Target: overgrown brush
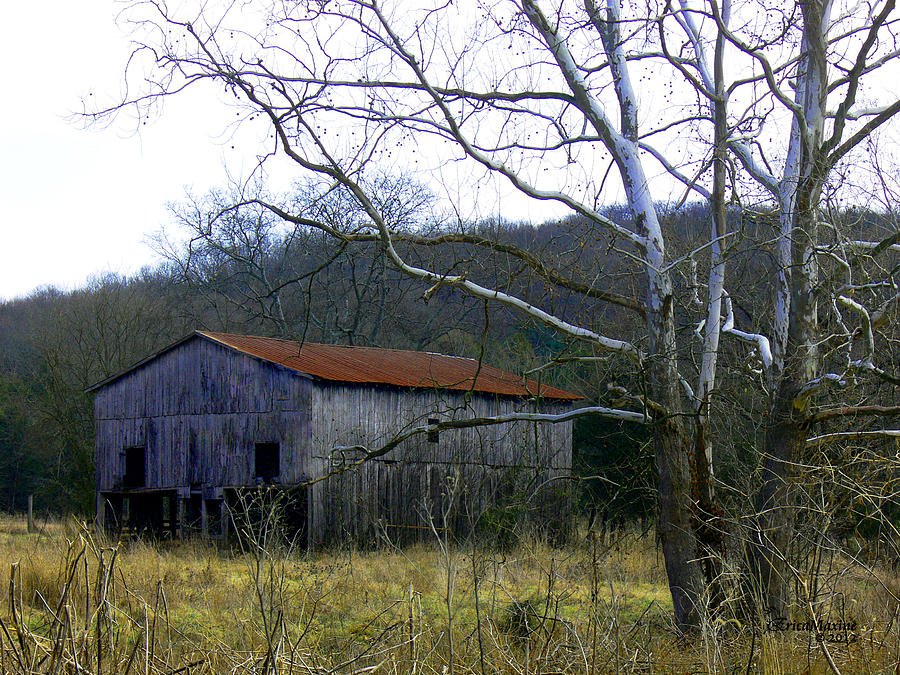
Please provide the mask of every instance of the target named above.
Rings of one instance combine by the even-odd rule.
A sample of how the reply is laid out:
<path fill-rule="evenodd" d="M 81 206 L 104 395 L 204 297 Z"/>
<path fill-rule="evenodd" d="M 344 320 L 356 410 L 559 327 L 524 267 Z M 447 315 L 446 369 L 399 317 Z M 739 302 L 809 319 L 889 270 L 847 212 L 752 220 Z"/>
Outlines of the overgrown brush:
<path fill-rule="evenodd" d="M 591 538 L 564 548 L 553 548 L 540 540 L 524 538 L 514 549 L 438 545 L 364 552 L 348 550 L 306 555 L 271 543 L 264 527 L 244 542 L 244 552 L 221 552 L 201 542 L 173 542 L 156 545 L 106 541 L 83 526 L 57 524 L 41 536 L 24 534 L 8 519 L 0 519 L 0 564 L 9 571 L 5 606 L 0 613 L 0 671 L 16 675 L 57 674 L 294 673 L 298 674 L 355 673 L 432 674 L 666 672 L 823 672 L 833 668 L 843 672 L 892 672 L 898 661 L 898 605 L 891 590 L 898 587 L 896 574 L 880 569 L 876 580 L 864 569 L 836 558 L 835 598 L 830 606 L 817 606 L 817 612 L 839 611 L 858 623 L 848 643 L 829 641 L 824 648 L 810 632 L 779 630 L 730 610 L 713 617 L 697 636 L 679 636 L 672 622 L 665 578 L 652 539 L 629 533 L 608 544 Z"/>

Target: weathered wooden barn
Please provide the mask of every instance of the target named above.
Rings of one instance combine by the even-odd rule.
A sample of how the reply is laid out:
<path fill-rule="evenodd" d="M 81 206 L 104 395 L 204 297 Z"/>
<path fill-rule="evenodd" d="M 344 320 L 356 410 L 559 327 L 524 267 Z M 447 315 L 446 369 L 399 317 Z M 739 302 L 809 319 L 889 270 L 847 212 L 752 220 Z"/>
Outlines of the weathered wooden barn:
<path fill-rule="evenodd" d="M 89 389 L 94 393 L 96 481 L 98 520 L 108 528 L 129 527 L 184 536 L 193 531 L 223 537 L 237 501 L 255 488 L 291 492 L 292 518 L 305 543 L 311 545 L 348 538 L 370 541 L 377 536 L 403 541 L 442 528 L 464 527 L 523 496 L 531 503 L 560 508 L 549 496 L 559 492 L 551 478 L 571 471 L 572 422 L 553 424 L 517 422 L 414 434 L 382 456 L 342 471 L 358 460 L 363 448 L 375 450 L 408 429 L 447 421 L 527 411 L 559 413 L 570 409 L 579 396 L 520 378 L 472 359 L 412 351 L 299 343 L 286 340 L 198 331 Z"/>

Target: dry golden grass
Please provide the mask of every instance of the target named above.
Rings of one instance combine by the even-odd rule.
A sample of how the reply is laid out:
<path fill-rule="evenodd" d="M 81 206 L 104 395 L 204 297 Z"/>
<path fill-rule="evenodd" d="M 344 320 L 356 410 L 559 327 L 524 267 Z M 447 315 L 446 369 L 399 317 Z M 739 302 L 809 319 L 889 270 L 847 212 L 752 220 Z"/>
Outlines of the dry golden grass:
<path fill-rule="evenodd" d="M 150 544 L 107 542 L 76 522 L 46 524 L 41 534 L 27 534 L 22 520 L 0 517 L 0 565 L 11 588 L 0 611 L 0 669 L 4 673 L 205 673 L 234 672 L 325 673 L 412 673 L 825 672 L 829 669 L 822 646 L 808 631 L 755 631 L 734 613 L 710 624 L 697 636 L 680 638 L 671 622 L 671 608 L 662 565 L 652 539 L 627 534 L 607 548 L 590 539 L 559 550 L 532 539 L 507 552 L 460 548 L 444 553 L 437 544 L 397 550 L 328 552 L 311 555 L 246 555 L 218 550 L 200 542 Z M 827 642 L 830 655 L 841 672 L 895 672 L 900 642 L 896 575 L 849 567 L 837 576 L 826 612 L 859 622 L 851 643 Z"/>

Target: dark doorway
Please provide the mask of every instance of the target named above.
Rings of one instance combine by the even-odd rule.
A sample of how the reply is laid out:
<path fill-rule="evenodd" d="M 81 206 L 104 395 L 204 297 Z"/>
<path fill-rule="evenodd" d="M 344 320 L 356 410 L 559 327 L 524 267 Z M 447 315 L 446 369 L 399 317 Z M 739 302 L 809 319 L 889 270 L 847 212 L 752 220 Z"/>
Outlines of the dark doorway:
<path fill-rule="evenodd" d="M 252 546 L 285 546 L 292 550 L 305 550 L 308 545 L 308 533 L 307 524 L 309 495 L 306 487 L 300 486 L 289 487 L 264 485 L 253 487 L 229 489 L 225 491 L 225 499 L 228 513 L 234 518 L 233 534 L 238 537 L 246 537 Z"/>
<path fill-rule="evenodd" d="M 284 532 L 289 544 L 293 548 L 304 550 L 308 547 L 308 500 L 309 496 L 306 487 L 298 486 L 288 492 L 284 507 Z"/>
<path fill-rule="evenodd" d="M 224 530 L 224 518 L 226 514 L 223 511 L 223 500 L 219 499 L 205 499 L 207 537 L 213 538 L 221 538 Z"/>
<path fill-rule="evenodd" d="M 185 521 L 183 531 L 185 536 L 201 533 L 202 529 L 202 497 L 201 493 L 192 493 L 189 498 L 185 500 Z"/>
<path fill-rule="evenodd" d="M 130 447 L 125 449 L 124 454 L 124 463 L 123 488 L 137 488 L 146 487 L 146 455 L 144 447 Z"/>
<path fill-rule="evenodd" d="M 169 500 L 169 494 L 158 492 L 138 493 L 129 495 L 125 500 L 127 507 L 127 522 L 132 535 L 139 537 L 162 538 L 167 534 L 166 520 L 167 512 L 166 504 Z"/>
<path fill-rule="evenodd" d="M 278 443 L 255 443 L 255 477 L 263 483 L 270 483 L 277 482 L 280 475 L 280 449 Z"/>
<path fill-rule="evenodd" d="M 126 524 L 125 515 L 125 507 L 123 498 L 119 495 L 105 495 L 103 500 L 104 516 L 104 525 L 107 533 L 119 535 Z"/>

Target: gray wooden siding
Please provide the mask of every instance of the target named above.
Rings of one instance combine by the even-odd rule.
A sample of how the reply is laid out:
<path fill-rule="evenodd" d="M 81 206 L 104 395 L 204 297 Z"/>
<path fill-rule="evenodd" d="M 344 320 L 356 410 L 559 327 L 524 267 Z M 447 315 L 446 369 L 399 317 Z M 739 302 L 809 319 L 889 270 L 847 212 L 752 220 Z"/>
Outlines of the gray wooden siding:
<path fill-rule="evenodd" d="M 521 399 L 483 394 L 424 389 L 407 390 L 396 388 L 351 384 L 317 382 L 312 389 L 310 435 L 313 457 L 331 460 L 333 448 L 361 445 L 374 449 L 390 440 L 400 430 L 425 425 L 430 417 L 444 421 L 534 411 L 534 404 Z M 400 444 L 387 459 L 407 461 L 444 462 L 470 462 L 495 466 L 532 466 L 571 467 L 571 421 L 549 426 L 518 422 L 509 424 L 440 431 L 439 443 L 429 443 L 424 435 L 420 434 Z M 550 413 L 568 411 L 572 404 L 544 400 L 540 411 Z"/>
<path fill-rule="evenodd" d="M 313 386 L 310 432 L 310 470 L 317 477 L 336 470 L 336 474 L 311 488 L 309 515 L 311 540 L 320 544 L 345 538 L 373 542 L 385 536 L 398 541 L 434 536 L 424 528 L 430 521 L 443 528 L 444 512 L 452 513 L 450 526 L 457 529 L 473 522 L 487 509 L 503 501 L 512 502 L 536 491 L 531 505 L 539 510 L 550 503 L 547 496 L 566 488 L 564 482 L 537 489 L 552 477 L 571 473 L 571 421 L 554 425 L 519 422 L 510 424 L 441 431 L 437 443 L 429 443 L 425 434 L 413 436 L 385 455 L 349 472 L 338 472 L 343 463 L 352 462 L 356 455 L 336 449 L 360 445 L 375 450 L 393 437 L 398 430 L 426 424 L 429 418 L 460 419 L 534 410 L 534 404 L 515 398 L 440 390 L 415 390 L 318 382 Z M 542 401 L 542 412 L 558 413 L 572 408 L 570 403 Z"/>
<path fill-rule="evenodd" d="M 315 497 L 310 500 L 310 540 L 319 545 L 349 541 L 372 544 L 387 540 L 396 543 L 434 539 L 433 525 L 439 533 L 447 526 L 455 533 L 465 533 L 491 510 L 508 510 L 519 521 L 552 522 L 557 532 L 564 528 L 566 516 L 571 512 L 568 493 L 572 486 L 567 480 L 551 481 L 552 478 L 571 474 L 568 470 L 541 468 L 489 467 L 485 465 L 416 463 L 371 461 L 353 471 L 337 474 L 324 483 L 313 486 Z"/>

